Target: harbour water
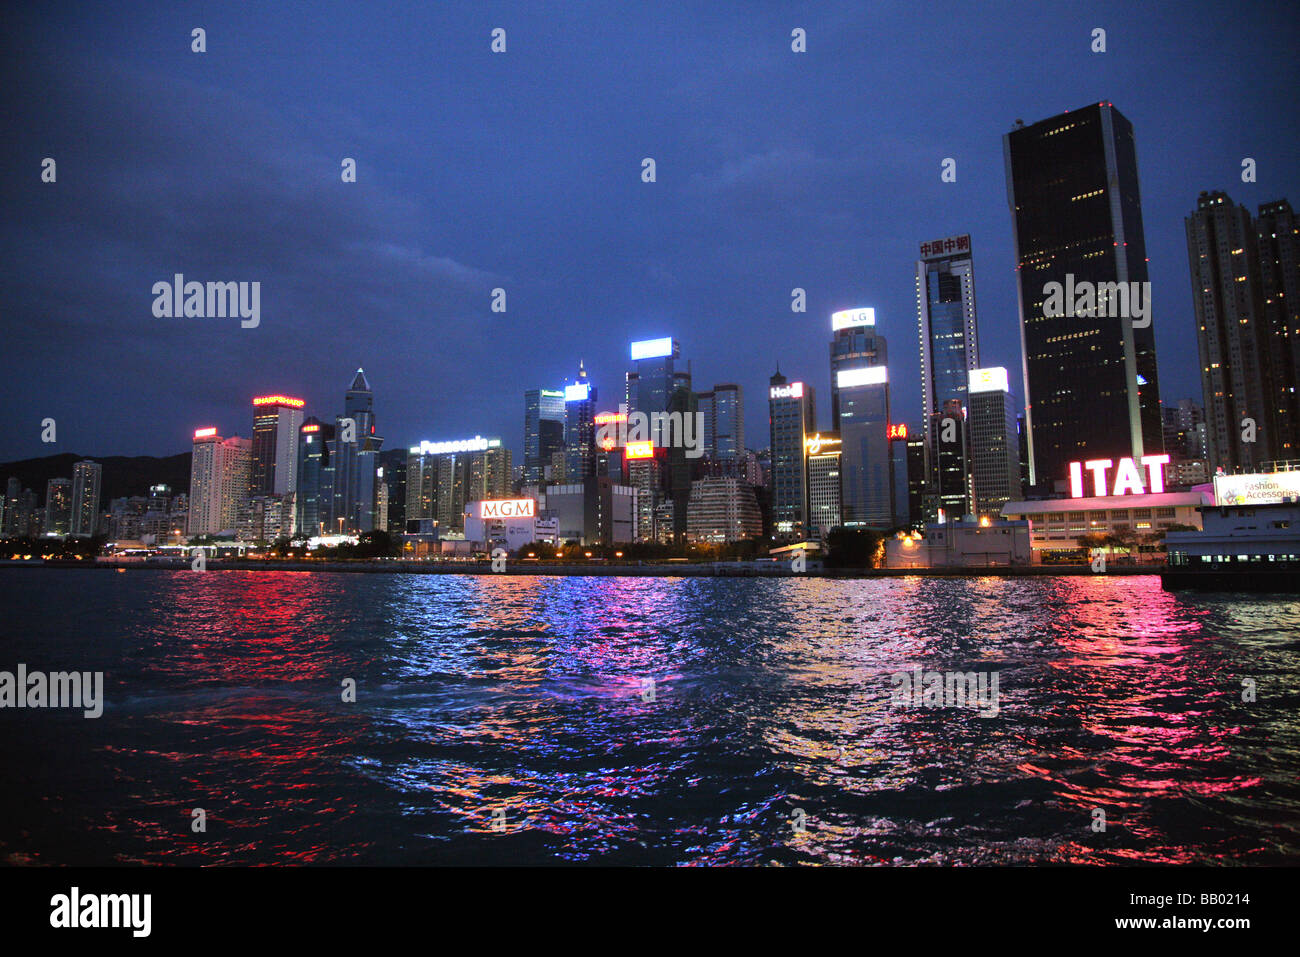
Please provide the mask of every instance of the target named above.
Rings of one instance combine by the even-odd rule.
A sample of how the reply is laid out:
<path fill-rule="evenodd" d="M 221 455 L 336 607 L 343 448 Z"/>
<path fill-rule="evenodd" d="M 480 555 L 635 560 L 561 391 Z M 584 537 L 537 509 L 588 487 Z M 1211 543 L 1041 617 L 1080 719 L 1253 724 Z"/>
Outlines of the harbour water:
<path fill-rule="evenodd" d="M 115 573 L 72 569 L 0 569 L 0 671 L 104 671 L 103 715 L 88 720 L 79 709 L 0 708 L 0 860 L 10 864 L 898 864 L 1147 863 L 1274 864 L 1300 861 L 1300 602 L 1283 597 L 1164 593 L 1157 577 L 802 579 L 594 578 L 380 575 L 261 571 Z M 904 707 L 893 676 L 918 670 L 997 676 L 997 714 L 971 706 Z"/>

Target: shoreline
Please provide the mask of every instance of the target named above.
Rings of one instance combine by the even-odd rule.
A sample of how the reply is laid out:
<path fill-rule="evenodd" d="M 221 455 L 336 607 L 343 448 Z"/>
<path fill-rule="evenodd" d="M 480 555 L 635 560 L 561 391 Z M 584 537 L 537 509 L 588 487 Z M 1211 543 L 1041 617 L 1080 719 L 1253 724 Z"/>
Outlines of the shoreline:
<path fill-rule="evenodd" d="M 784 565 L 771 568 L 727 567 L 728 563 L 613 565 L 510 563 L 503 572 L 492 572 L 490 561 L 433 563 L 385 560 L 347 562 L 333 561 L 251 560 L 209 560 L 207 571 L 270 571 L 306 573 L 400 574 L 609 577 L 718 578 L 815 578 L 834 579 L 922 577 L 1049 577 L 1125 575 L 1156 576 L 1167 570 L 1165 564 L 1112 565 L 1103 573 L 1093 573 L 1089 565 L 968 566 L 932 568 L 864 568 L 818 569 L 796 574 Z M 119 570 L 149 570 L 176 571 L 189 570 L 189 561 L 157 562 L 98 560 L 91 562 L 60 562 L 0 560 L 0 567 Z"/>

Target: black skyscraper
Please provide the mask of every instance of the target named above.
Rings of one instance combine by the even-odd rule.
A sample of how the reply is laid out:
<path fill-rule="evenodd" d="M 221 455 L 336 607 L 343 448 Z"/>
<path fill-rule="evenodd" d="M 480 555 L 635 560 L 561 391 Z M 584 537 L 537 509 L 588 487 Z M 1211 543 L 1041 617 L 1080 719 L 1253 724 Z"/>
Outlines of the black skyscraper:
<path fill-rule="evenodd" d="M 1031 477 L 1031 482 L 1050 491 L 1053 482 L 1066 479 L 1071 461 L 1157 454 L 1163 449 L 1153 330 L 1146 287 L 1139 287 L 1147 315 L 1137 320 L 1098 315 L 1045 315 L 1046 284 L 1061 283 L 1069 307 L 1080 284 L 1147 283 L 1147 271 L 1134 134 L 1129 120 L 1105 102 L 1059 115 L 1029 126 L 1019 125 L 1004 137 L 1007 184 L 1016 242 Z"/>

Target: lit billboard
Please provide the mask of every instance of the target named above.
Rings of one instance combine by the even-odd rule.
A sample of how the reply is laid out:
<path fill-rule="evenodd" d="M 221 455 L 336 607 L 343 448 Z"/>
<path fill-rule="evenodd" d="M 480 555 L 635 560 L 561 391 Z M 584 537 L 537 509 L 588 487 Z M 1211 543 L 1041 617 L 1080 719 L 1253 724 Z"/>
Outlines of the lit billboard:
<path fill-rule="evenodd" d="M 589 397 L 590 389 L 590 383 L 580 383 L 565 386 L 564 395 L 566 402 L 579 401 L 584 401 Z"/>
<path fill-rule="evenodd" d="M 486 439 L 477 435 L 472 439 L 437 442 L 422 441 L 419 446 L 410 448 L 410 453 L 428 455 L 480 451 L 500 446 L 500 439 Z"/>
<path fill-rule="evenodd" d="M 627 459 L 641 459 L 652 458 L 654 455 L 654 447 L 652 441 L 632 441 L 627 443 L 625 455 Z"/>
<path fill-rule="evenodd" d="M 213 427 L 196 429 L 193 436 L 195 440 L 217 436 L 217 428 Z"/>
<path fill-rule="evenodd" d="M 908 428 L 904 422 L 899 424 L 890 424 L 888 427 L 888 438 L 891 440 L 905 440 L 908 436 Z"/>
<path fill-rule="evenodd" d="M 832 315 L 832 330 L 836 331 L 846 328 L 862 326 L 875 326 L 874 308 L 870 307 L 836 311 Z"/>
<path fill-rule="evenodd" d="M 1215 501 L 1216 505 L 1254 505 L 1275 504 L 1300 499 L 1300 470 L 1295 471 L 1236 475 L 1215 475 L 1213 479 Z"/>
<path fill-rule="evenodd" d="M 770 386 L 769 399 L 792 398 L 801 398 L 804 393 L 804 385 L 801 381 L 782 386 Z"/>
<path fill-rule="evenodd" d="M 656 339 L 636 341 L 631 343 L 630 351 L 631 359 L 637 360 L 672 356 L 674 352 L 672 337 L 665 337 Z"/>
<path fill-rule="evenodd" d="M 970 370 L 968 380 L 968 392 L 972 394 L 997 391 L 1009 392 L 1009 379 L 1007 370 L 1003 367 L 990 367 L 990 368 Z"/>
<path fill-rule="evenodd" d="M 840 370 L 837 374 L 836 384 L 838 388 L 842 389 L 887 383 L 887 366 L 870 366 L 856 369 Z"/>
<path fill-rule="evenodd" d="M 842 438 L 818 433 L 809 438 L 805 439 L 805 451 L 808 456 L 816 456 L 822 454 L 839 454 L 840 450 L 838 447 L 842 445 Z"/>
<path fill-rule="evenodd" d="M 535 499 L 526 499 L 494 500 L 485 500 L 480 502 L 479 518 L 484 520 L 535 517 Z"/>

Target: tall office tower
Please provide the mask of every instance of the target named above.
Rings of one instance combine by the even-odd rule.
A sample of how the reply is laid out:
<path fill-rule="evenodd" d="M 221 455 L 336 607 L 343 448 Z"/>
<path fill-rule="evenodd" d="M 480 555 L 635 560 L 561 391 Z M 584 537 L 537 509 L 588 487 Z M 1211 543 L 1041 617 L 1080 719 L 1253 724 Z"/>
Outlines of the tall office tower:
<path fill-rule="evenodd" d="M 689 388 L 689 372 L 683 372 L 675 367 L 675 363 L 680 357 L 680 344 L 671 337 L 631 342 L 630 355 L 637 367 L 627 375 L 627 403 L 629 412 L 639 411 L 648 414 L 667 411 L 670 398 L 675 388 L 683 383 Z"/>
<path fill-rule="evenodd" d="M 1068 480 L 1069 462 L 1159 453 L 1161 442 L 1158 386 L 1135 144 L 1131 124 L 1111 104 L 1101 102 L 1027 126 L 1020 122 L 1004 138 L 1006 178 L 1016 246 L 1031 484 L 1052 491 L 1056 483 Z M 1130 318 L 1114 316 L 1125 300 L 1112 283 L 1136 284 L 1145 316 L 1137 318 L 1132 286 L 1126 285 Z M 1095 305 L 1099 294 L 1107 293 L 1105 315 Z"/>
<path fill-rule="evenodd" d="M 19 504 L 22 492 L 20 480 L 16 477 L 10 477 L 7 482 L 5 495 L 0 500 L 0 537 L 17 537 L 21 534 L 18 529 Z"/>
<path fill-rule="evenodd" d="M 296 508 L 297 512 L 295 524 L 298 533 L 309 537 L 327 534 L 335 525 L 332 512 L 334 501 L 334 468 L 330 453 L 335 444 L 336 432 L 334 424 L 324 422 L 313 416 L 303 423 L 299 431 Z"/>
<path fill-rule="evenodd" d="M 969 422 L 966 408 L 960 399 L 946 399 L 938 410 L 932 414 L 928 429 L 930 474 L 927 489 L 926 521 L 931 522 L 946 522 L 959 521 L 973 513 L 973 485 Z"/>
<path fill-rule="evenodd" d="M 889 443 L 890 414 L 886 339 L 876 333 L 874 308 L 838 311 L 832 315 L 833 338 L 830 344 L 833 428 L 842 436 L 842 513 L 845 527 L 887 529 L 893 525 L 893 472 Z"/>
<path fill-rule="evenodd" d="M 808 525 L 808 538 L 825 542 L 828 532 L 841 524 L 841 493 L 840 472 L 842 449 L 841 437 L 834 433 L 817 433 L 805 440 L 805 451 L 807 475 L 809 520 Z"/>
<path fill-rule="evenodd" d="M 298 484 L 296 476 L 299 430 L 303 422 L 305 401 L 276 394 L 253 398 L 253 425 L 251 479 L 251 495 L 263 495 L 292 493 Z"/>
<path fill-rule="evenodd" d="M 377 435 L 373 407 L 373 393 L 363 370 L 359 368 L 346 394 L 344 415 L 336 419 L 336 437 L 334 441 L 335 495 L 333 510 L 333 522 L 346 532 L 366 532 L 374 529 L 374 500 L 376 480 L 376 457 L 383 445 L 383 439 Z"/>
<path fill-rule="evenodd" d="M 221 442 L 221 468 L 219 482 L 220 506 L 218 532 L 236 529 L 239 516 L 246 507 L 250 497 L 248 491 L 251 481 L 252 457 L 252 440 L 233 436 Z"/>
<path fill-rule="evenodd" d="M 771 465 L 769 485 L 771 492 L 773 535 L 778 538 L 799 540 L 806 537 L 810 529 L 810 516 L 805 451 L 807 440 L 816 433 L 814 388 L 802 382 L 790 382 L 778 371 L 769 379 L 769 409 Z"/>
<path fill-rule="evenodd" d="M 565 418 L 565 400 L 563 390 L 538 389 L 527 390 L 524 394 L 525 404 L 524 454 L 524 480 L 528 485 L 542 482 L 544 466 L 549 463 L 550 454 L 562 446 L 554 444 L 557 430 L 562 444 L 563 429 Z M 544 430 L 543 423 L 549 423 L 549 427 Z"/>
<path fill-rule="evenodd" d="M 1282 199 L 1259 206 L 1256 228 L 1265 327 L 1271 340 L 1272 374 L 1272 404 L 1276 410 L 1273 455 L 1274 460 L 1300 460 L 1300 225 L 1287 201 Z"/>
<path fill-rule="evenodd" d="M 90 460 L 84 460 L 74 464 L 72 486 L 71 536 L 76 537 L 91 537 L 96 534 L 98 526 L 102 471 L 101 465 Z"/>
<path fill-rule="evenodd" d="M 928 447 L 924 434 L 908 436 L 907 444 L 908 524 L 914 527 L 926 522 L 925 509 L 925 498 L 929 480 L 928 457 Z"/>
<path fill-rule="evenodd" d="M 637 517 L 638 541 L 658 541 L 655 526 L 655 510 L 663 499 L 663 473 L 662 460 L 650 455 L 629 457 L 626 462 L 627 484 L 637 490 Z"/>
<path fill-rule="evenodd" d="M 1000 519 L 1002 507 L 1009 501 L 1020 499 L 1021 486 L 1017 426 L 1017 410 L 1010 390 L 1007 369 L 1000 367 L 971 370 L 968 391 L 968 410 L 975 512 L 981 518 Z"/>
<path fill-rule="evenodd" d="M 1276 404 L 1271 385 L 1269 350 L 1273 347 L 1263 315 L 1257 234 L 1248 209 L 1235 205 L 1225 193 L 1201 192 L 1195 212 L 1185 220 L 1207 429 L 1209 466 L 1234 470 L 1272 460 Z"/>
<path fill-rule="evenodd" d="M 971 244 L 969 234 L 921 243 L 916 269 L 916 280 L 920 333 L 920 349 L 924 422 L 928 423 L 932 415 L 949 399 L 958 399 L 965 403 L 968 373 L 979 366 L 978 334 Z"/>
<path fill-rule="evenodd" d="M 576 382 L 566 385 L 564 390 L 565 420 L 566 480 L 572 484 L 596 475 L 595 415 L 596 411 L 597 389 L 591 384 L 581 360 Z"/>
<path fill-rule="evenodd" d="M 71 531 L 72 499 L 72 482 L 65 478 L 53 478 L 47 481 L 45 529 L 46 535 L 67 537 Z"/>
<path fill-rule="evenodd" d="M 697 397 L 699 409 L 703 414 L 704 434 L 703 438 L 704 454 L 711 459 L 724 460 L 735 460 L 744 453 L 743 404 L 743 391 L 741 386 L 734 384 L 720 384 L 713 387 L 712 391 L 699 393 Z"/>
<path fill-rule="evenodd" d="M 406 483 L 406 474 L 408 451 L 404 448 L 394 448 L 382 451 L 377 457 L 378 469 L 377 496 L 379 488 L 386 489 L 386 513 L 380 510 L 377 501 L 376 510 L 376 523 L 382 513 L 384 517 L 383 530 L 398 533 L 405 530 Z"/>
<path fill-rule="evenodd" d="M 684 439 L 687 428 L 700 439 L 694 425 L 687 427 L 686 422 L 697 423 L 698 404 L 695 393 L 691 390 L 689 378 L 675 375 L 676 384 L 669 398 L 667 413 L 684 424 L 682 441 L 674 441 L 667 450 L 669 493 L 673 502 L 673 540 L 675 544 L 683 544 L 686 540 L 688 529 L 688 509 L 698 457 L 688 457 Z"/>

